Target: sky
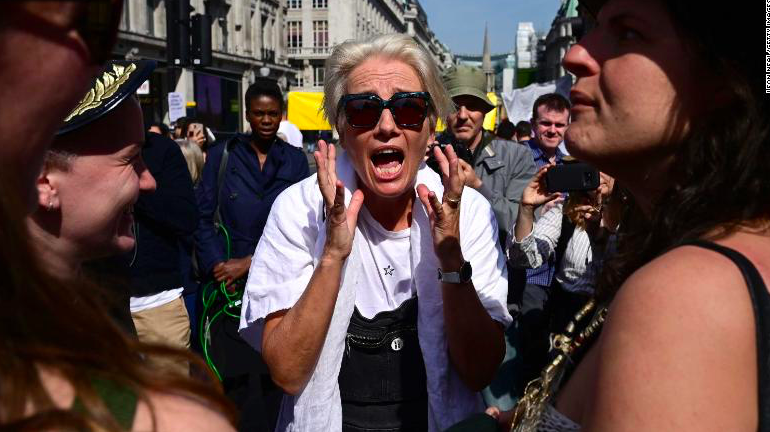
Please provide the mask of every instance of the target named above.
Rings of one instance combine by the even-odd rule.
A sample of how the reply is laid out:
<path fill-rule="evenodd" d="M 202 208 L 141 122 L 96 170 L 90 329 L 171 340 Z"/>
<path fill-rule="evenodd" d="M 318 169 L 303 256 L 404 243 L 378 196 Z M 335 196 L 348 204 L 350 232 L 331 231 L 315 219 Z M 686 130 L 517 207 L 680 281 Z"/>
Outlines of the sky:
<path fill-rule="evenodd" d="M 495 54 L 510 52 L 514 49 L 517 26 L 519 22 L 533 21 L 536 32 L 547 32 L 562 0 L 419 0 L 427 15 L 429 26 L 441 41 L 455 54 L 481 54 L 483 50 L 484 23 L 488 23 L 491 53 Z"/>

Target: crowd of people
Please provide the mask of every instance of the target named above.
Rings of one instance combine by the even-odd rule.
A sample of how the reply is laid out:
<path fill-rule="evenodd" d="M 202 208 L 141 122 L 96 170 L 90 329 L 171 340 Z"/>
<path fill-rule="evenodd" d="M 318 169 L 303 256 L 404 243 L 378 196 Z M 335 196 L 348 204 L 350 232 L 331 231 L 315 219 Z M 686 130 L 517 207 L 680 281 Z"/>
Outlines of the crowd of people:
<path fill-rule="evenodd" d="M 311 174 L 300 131 L 285 119 L 285 97 L 275 80 L 258 79 L 244 91 L 245 132 L 220 140 L 195 117 L 145 125 L 135 92 L 157 65 L 149 60 L 108 60 L 124 2 L 111 0 L 41 2 L 20 0 L 4 3 L 0 23 L 0 98 L 15 103 L 0 118 L 0 276 L 0 430 L 434 431 L 497 430 L 538 431 L 715 430 L 770 431 L 770 257 L 770 103 L 762 90 L 762 61 L 746 48 L 748 5 L 706 9 L 693 0 L 582 0 L 581 5 L 597 24 L 566 54 L 562 65 L 577 78 L 569 97 L 548 92 L 535 100 L 529 122 L 501 121 L 494 132 L 483 129 L 484 116 L 495 107 L 486 94 L 486 77 L 479 68 L 457 65 L 441 72 L 432 57 L 408 35 L 384 35 L 336 44 L 325 64 L 323 113 L 340 138 L 314 143 L 315 173 Z M 555 187 L 558 176 L 578 172 L 567 186 Z M 732 33 L 715 34 L 716 24 L 735 27 Z"/>

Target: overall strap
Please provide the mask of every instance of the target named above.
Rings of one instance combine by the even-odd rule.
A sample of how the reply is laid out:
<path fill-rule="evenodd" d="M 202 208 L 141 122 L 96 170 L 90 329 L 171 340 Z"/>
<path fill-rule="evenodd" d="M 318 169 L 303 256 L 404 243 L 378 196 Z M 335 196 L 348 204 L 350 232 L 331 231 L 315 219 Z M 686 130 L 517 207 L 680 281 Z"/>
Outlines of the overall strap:
<path fill-rule="evenodd" d="M 681 246 L 690 245 L 705 248 L 721 254 L 731 260 L 740 270 L 748 287 L 754 312 L 757 346 L 758 382 L 759 391 L 758 396 L 758 409 L 759 419 L 758 432 L 770 432 L 770 296 L 760 274 L 754 265 L 743 255 L 737 251 L 712 242 L 697 240 L 684 243 Z"/>

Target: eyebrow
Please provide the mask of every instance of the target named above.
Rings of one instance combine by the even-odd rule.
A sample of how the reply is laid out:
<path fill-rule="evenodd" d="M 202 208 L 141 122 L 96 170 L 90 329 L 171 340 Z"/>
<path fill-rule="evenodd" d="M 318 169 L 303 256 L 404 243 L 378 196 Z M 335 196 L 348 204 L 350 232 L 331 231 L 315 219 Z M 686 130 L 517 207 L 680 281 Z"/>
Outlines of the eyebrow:
<path fill-rule="evenodd" d="M 628 12 L 621 12 L 611 16 L 607 21 L 610 26 L 615 26 L 619 24 L 623 21 L 628 20 L 640 25 L 647 27 L 649 26 L 649 22 L 645 19 L 638 15 L 634 15 Z"/>

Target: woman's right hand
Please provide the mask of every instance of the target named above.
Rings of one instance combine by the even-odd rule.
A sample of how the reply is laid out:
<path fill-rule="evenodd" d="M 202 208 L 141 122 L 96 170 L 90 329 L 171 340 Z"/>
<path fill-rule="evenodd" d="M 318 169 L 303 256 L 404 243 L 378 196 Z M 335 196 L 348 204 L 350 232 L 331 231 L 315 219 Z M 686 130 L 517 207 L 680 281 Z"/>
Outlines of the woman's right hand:
<path fill-rule="evenodd" d="M 520 206 L 532 211 L 544 204 L 554 200 L 560 197 L 560 193 L 550 193 L 547 191 L 545 174 L 546 175 L 547 170 L 556 165 L 551 164 L 541 167 L 530 182 L 525 188 L 522 195 Z"/>
<path fill-rule="evenodd" d="M 335 146 L 320 139 L 318 143 L 318 150 L 313 153 L 317 166 L 318 184 L 323 197 L 326 211 L 327 236 L 324 248 L 324 257 L 340 262 L 344 261 L 351 252 L 358 214 L 363 203 L 364 195 L 359 189 L 355 191 L 347 209 L 344 202 L 345 190 L 343 182 L 337 178 L 336 169 L 336 153 Z"/>

